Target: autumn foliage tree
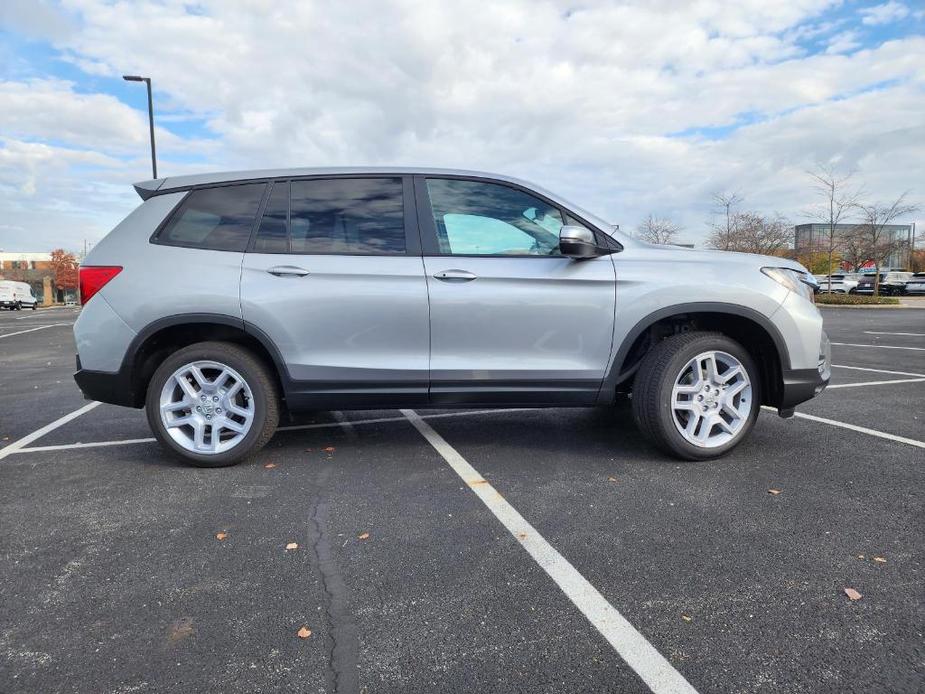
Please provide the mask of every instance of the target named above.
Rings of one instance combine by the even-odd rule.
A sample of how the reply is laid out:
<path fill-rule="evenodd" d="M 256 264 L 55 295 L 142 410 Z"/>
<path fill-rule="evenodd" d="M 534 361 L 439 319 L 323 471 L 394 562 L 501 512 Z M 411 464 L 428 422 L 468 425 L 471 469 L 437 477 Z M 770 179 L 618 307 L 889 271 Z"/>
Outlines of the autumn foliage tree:
<path fill-rule="evenodd" d="M 78 264 L 75 255 L 62 249 L 56 249 L 51 252 L 51 262 L 55 275 L 55 283 L 58 288 L 66 290 L 73 290 L 78 288 Z"/>

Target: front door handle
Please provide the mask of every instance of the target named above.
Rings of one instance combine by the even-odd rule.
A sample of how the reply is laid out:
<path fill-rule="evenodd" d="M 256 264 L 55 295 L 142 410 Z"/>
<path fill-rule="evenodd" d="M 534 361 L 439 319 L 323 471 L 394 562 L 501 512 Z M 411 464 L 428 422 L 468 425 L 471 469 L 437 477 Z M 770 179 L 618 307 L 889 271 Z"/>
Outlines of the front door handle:
<path fill-rule="evenodd" d="M 441 271 L 433 275 L 438 280 L 450 282 L 466 282 L 474 280 L 478 277 L 474 274 L 464 270 L 452 269 Z"/>
<path fill-rule="evenodd" d="M 311 274 L 308 270 L 295 266 L 283 265 L 285 266 L 275 266 L 265 270 L 269 273 L 278 277 L 303 277 Z"/>

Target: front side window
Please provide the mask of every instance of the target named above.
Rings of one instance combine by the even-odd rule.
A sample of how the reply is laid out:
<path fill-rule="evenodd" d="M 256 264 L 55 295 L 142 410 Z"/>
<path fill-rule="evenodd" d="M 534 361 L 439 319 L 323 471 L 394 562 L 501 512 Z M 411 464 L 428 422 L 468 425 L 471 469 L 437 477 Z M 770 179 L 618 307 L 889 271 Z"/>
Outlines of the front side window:
<path fill-rule="evenodd" d="M 340 178 L 275 182 L 255 240 L 254 252 L 306 254 L 404 254 L 406 248 L 404 223 L 403 184 L 400 178 Z"/>
<path fill-rule="evenodd" d="M 431 204 L 440 252 L 453 255 L 560 256 L 558 234 L 563 224 L 561 214 L 557 208 L 523 191 L 503 185 L 486 182 L 450 179 L 427 179 L 427 189 Z"/>
<path fill-rule="evenodd" d="M 204 249 L 241 252 L 245 250 L 255 221 L 260 203 L 266 188 L 265 182 L 200 189 L 190 192 L 158 235 L 156 241 L 160 244 Z"/>

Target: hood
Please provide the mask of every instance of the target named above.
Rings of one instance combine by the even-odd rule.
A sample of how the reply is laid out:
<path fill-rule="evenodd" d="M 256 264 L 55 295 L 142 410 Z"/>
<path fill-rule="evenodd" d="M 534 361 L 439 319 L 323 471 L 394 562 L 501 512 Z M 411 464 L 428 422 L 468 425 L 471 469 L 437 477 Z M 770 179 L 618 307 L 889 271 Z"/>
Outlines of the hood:
<path fill-rule="evenodd" d="M 757 268 L 766 267 L 780 267 L 799 271 L 810 275 L 809 271 L 801 264 L 795 260 L 774 256 L 740 252 L 708 249 L 692 249 L 679 246 L 654 244 L 645 243 L 644 246 L 646 250 L 661 254 L 673 254 L 679 260 L 696 261 L 721 264 L 730 262 L 742 265 L 750 265 Z M 666 259 L 661 255 L 659 255 L 660 259 Z"/>

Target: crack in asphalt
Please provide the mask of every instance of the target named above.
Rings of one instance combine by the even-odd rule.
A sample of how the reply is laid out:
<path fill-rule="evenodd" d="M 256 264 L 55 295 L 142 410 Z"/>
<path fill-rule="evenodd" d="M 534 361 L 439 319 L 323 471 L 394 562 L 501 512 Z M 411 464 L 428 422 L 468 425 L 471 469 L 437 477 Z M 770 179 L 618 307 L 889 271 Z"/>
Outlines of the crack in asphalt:
<path fill-rule="evenodd" d="M 325 529 L 328 513 L 328 503 L 320 494 L 310 515 L 311 525 L 310 531 L 311 543 L 318 565 L 325 597 L 325 616 L 329 627 L 332 645 L 330 651 L 326 676 L 329 687 L 336 694 L 357 694 L 359 690 L 358 663 L 358 631 L 349 607 L 347 586 L 333 553 Z M 319 488 L 323 490 L 331 469 L 327 468 L 318 477 Z"/>

